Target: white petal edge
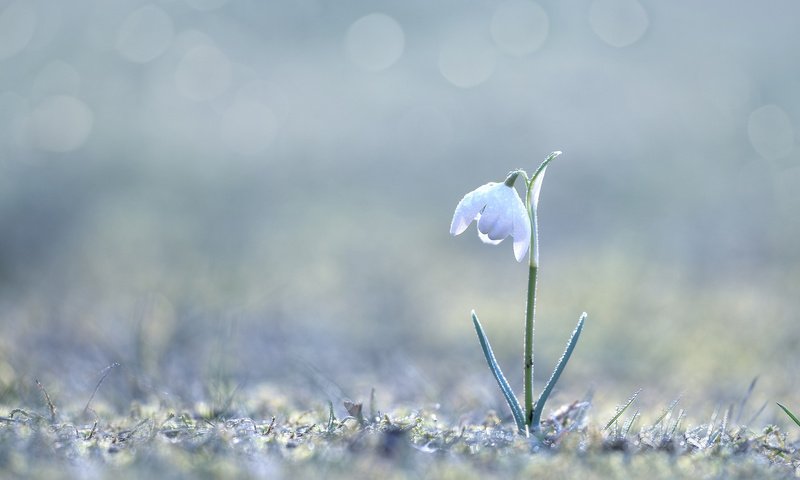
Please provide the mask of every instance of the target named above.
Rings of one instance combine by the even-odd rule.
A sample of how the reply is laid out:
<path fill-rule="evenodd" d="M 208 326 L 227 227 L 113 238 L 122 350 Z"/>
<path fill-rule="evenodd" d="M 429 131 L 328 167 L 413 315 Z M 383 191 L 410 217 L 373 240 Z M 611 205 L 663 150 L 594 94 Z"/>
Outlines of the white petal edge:
<path fill-rule="evenodd" d="M 469 225 L 477 218 L 480 212 L 486 204 L 488 191 L 495 185 L 494 182 L 484 185 L 466 194 L 457 205 L 450 227 L 450 234 L 454 236 L 458 235 L 464 232 Z"/>
<path fill-rule="evenodd" d="M 481 241 L 486 244 L 493 245 L 497 245 L 501 243 L 505 238 L 498 240 L 494 240 L 490 239 L 487 235 L 479 231 L 478 230 L 478 235 Z"/>
<path fill-rule="evenodd" d="M 515 257 L 518 262 L 522 262 L 529 249 L 530 243 L 530 237 L 515 239 L 513 244 L 513 248 Z"/>

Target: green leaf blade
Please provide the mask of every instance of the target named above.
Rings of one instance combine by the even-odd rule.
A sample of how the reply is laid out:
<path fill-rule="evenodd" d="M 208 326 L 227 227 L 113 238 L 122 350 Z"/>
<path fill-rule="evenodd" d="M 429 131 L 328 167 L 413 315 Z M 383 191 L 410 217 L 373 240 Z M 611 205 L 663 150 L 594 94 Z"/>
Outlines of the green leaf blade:
<path fill-rule="evenodd" d="M 584 311 L 579 319 L 578 323 L 569 340 L 565 349 L 545 387 L 536 402 L 534 409 L 534 413 L 532 418 L 531 425 L 534 430 L 538 430 L 545 404 L 571 356 L 577 343 L 583 328 L 587 315 Z"/>
<path fill-rule="evenodd" d="M 488 340 L 475 312 L 472 310 L 471 317 L 481 346 L 489 367 L 497 382 L 512 412 L 517 427 L 522 434 L 527 432 L 521 407 L 518 400 L 507 381 L 494 355 Z"/>
<path fill-rule="evenodd" d="M 779 407 L 799 426 L 800 426 L 800 419 L 794 414 L 786 407 L 780 403 L 776 402 Z"/>
<path fill-rule="evenodd" d="M 550 162 L 562 154 L 562 151 L 554 151 L 549 154 L 546 158 L 537 168 L 532 176 L 530 177 L 531 181 L 535 179 L 539 175 L 543 172 Z"/>

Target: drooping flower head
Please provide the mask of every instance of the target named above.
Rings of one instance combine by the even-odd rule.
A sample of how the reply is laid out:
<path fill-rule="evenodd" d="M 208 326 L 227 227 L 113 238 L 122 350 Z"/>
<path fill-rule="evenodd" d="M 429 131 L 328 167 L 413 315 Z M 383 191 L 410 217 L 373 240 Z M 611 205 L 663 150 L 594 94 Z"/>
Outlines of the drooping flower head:
<path fill-rule="evenodd" d="M 480 239 L 485 243 L 497 245 L 510 235 L 514 239 L 513 246 L 515 257 L 518 262 L 522 261 L 529 249 L 531 238 L 531 222 L 526 208 L 513 184 L 516 179 L 517 174 L 513 174 L 503 183 L 490 182 L 465 195 L 457 206 L 451 224 L 450 231 L 451 235 L 459 235 L 471 224 L 473 220 L 477 220 L 477 226 Z"/>

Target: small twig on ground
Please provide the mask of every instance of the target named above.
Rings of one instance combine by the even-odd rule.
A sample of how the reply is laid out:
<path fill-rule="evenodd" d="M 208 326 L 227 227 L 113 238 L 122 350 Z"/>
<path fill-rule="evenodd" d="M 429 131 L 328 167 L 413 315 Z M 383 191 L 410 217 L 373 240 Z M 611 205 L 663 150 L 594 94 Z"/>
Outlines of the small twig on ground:
<path fill-rule="evenodd" d="M 48 393 L 44 387 L 38 379 L 34 379 L 36 384 L 43 394 L 47 402 L 51 417 L 51 423 L 55 423 L 57 416 L 56 408 L 51 399 Z"/>
<path fill-rule="evenodd" d="M 95 420 L 92 428 L 90 432 L 86 438 L 87 441 L 92 439 L 96 432 L 98 424 L 98 422 L 99 421 Z"/>
<path fill-rule="evenodd" d="M 32 414 L 24 410 L 19 408 L 14 408 L 16 409 L 11 410 L 8 416 L 9 419 L 16 421 L 19 421 L 14 418 L 17 414 L 25 416 L 30 419 L 35 418 L 42 418 L 40 415 L 36 414 Z"/>
<path fill-rule="evenodd" d="M 275 425 L 276 419 L 277 418 L 273 415 L 271 419 L 271 421 L 267 429 L 264 434 L 265 435 L 269 435 L 272 431 Z"/>
<path fill-rule="evenodd" d="M 113 362 L 113 363 L 104 368 L 101 372 L 101 377 L 95 387 L 90 397 L 87 402 L 83 411 L 84 415 L 88 411 L 91 403 L 102 384 L 111 371 L 113 369 L 121 365 L 117 362 Z"/>

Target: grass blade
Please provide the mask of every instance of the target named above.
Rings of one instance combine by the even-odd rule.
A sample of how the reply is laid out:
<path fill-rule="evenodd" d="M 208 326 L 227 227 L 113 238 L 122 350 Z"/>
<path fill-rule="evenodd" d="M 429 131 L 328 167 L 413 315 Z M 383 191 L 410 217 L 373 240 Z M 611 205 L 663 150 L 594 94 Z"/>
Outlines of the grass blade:
<path fill-rule="evenodd" d="M 746 404 L 753 392 L 757 382 L 759 378 L 757 375 L 751 382 L 747 391 L 740 403 L 737 414 L 736 421 L 735 419 L 736 424 L 739 424 Z"/>
<path fill-rule="evenodd" d="M 624 412 L 635 400 L 641 392 L 643 390 L 639 389 L 632 395 L 624 406 L 618 409 L 614 416 L 609 420 L 603 429 L 606 430 L 611 427 Z"/>
<path fill-rule="evenodd" d="M 662 412 L 660 416 L 653 422 L 653 426 L 660 424 L 667 416 L 668 414 L 672 412 L 677 405 L 681 399 L 682 393 L 666 408 Z"/>
<path fill-rule="evenodd" d="M 761 415 L 766 408 L 768 404 L 768 401 L 765 401 L 761 406 L 751 418 L 748 423 L 749 424 L 753 424 L 757 418 Z"/>
<path fill-rule="evenodd" d="M 683 421 L 686 412 L 682 409 L 679 410 L 677 418 L 672 428 L 667 435 L 666 430 L 663 438 L 662 437 L 662 442 L 671 441 L 674 437 L 678 430 L 682 421 Z"/>
<path fill-rule="evenodd" d="M 535 404 L 531 425 L 534 430 L 538 430 L 544 406 L 547 400 L 565 367 L 576 345 L 582 331 L 587 315 L 585 311 L 581 316 L 576 327 L 571 336 L 568 342 L 565 350 L 558 362 L 550 378 Z"/>
<path fill-rule="evenodd" d="M 732 414 L 733 408 L 732 404 L 726 411 L 724 415 L 722 424 L 720 430 L 720 435 L 725 435 L 726 431 L 727 431 L 729 419 Z"/>
<path fill-rule="evenodd" d="M 800 419 L 791 412 L 788 408 L 781 404 L 776 402 L 779 407 L 799 426 L 800 426 Z"/>
<path fill-rule="evenodd" d="M 637 409 L 628 421 L 624 424 L 620 433 L 620 438 L 625 439 L 628 435 L 635 422 L 640 416 L 640 413 Z"/>
<path fill-rule="evenodd" d="M 331 434 L 334 430 L 335 420 L 335 416 L 334 411 L 333 404 L 330 400 L 328 403 L 329 409 L 329 415 L 326 429 L 326 433 Z"/>
<path fill-rule="evenodd" d="M 99 390 L 103 382 L 113 369 L 120 366 L 119 362 L 114 362 L 106 367 L 101 371 L 101 376 L 94 389 L 85 406 L 84 411 L 83 409 L 84 414 L 88 411 L 91 403 L 93 399 Z"/>
<path fill-rule="evenodd" d="M 719 407 L 715 407 L 715 409 L 711 417 L 708 427 L 706 435 L 706 439 L 705 448 L 707 448 L 711 446 L 713 442 L 714 427 L 719 414 Z"/>
<path fill-rule="evenodd" d="M 492 349 L 475 312 L 473 310 L 471 314 L 475 329 L 477 333 L 481 347 L 490 369 L 496 380 L 512 412 L 517 427 L 521 433 L 526 433 L 526 428 L 524 418 L 520 404 L 507 381 L 500 368 L 493 353 Z"/>

